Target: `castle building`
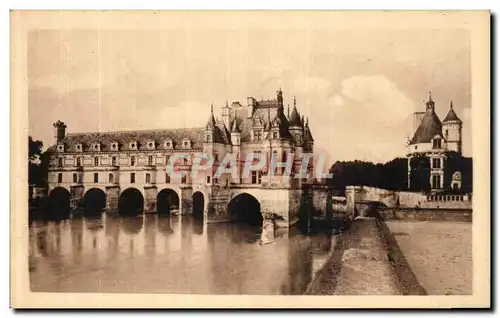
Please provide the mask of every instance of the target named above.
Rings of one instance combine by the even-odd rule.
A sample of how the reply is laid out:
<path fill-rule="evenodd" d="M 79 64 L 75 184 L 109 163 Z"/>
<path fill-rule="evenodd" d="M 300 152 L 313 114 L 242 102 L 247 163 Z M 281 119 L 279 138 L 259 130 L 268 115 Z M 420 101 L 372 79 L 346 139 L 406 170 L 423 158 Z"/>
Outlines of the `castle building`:
<path fill-rule="evenodd" d="M 442 123 L 435 111 L 435 104 L 430 93 L 427 103 L 425 101 L 425 112 L 415 112 L 413 115 L 413 136 L 409 141 L 407 145 L 408 171 L 408 188 L 415 190 L 429 190 L 433 192 L 450 191 L 464 191 L 463 182 L 464 172 L 468 177 L 471 167 L 467 167 L 467 160 L 462 155 L 462 127 L 463 123 L 457 115 L 453 107 L 453 101 L 450 104 L 448 112 Z"/>
<path fill-rule="evenodd" d="M 258 100 L 248 96 L 245 106 L 236 101 L 223 107 L 220 120 L 214 115 L 212 106 L 205 127 L 177 129 L 80 133 L 67 133 L 65 124 L 59 121 L 54 124 L 54 145 L 49 148 L 50 156 L 48 179 L 48 190 L 52 211 L 72 214 L 81 211 L 88 214 L 92 211 L 123 214 L 158 213 L 202 214 L 211 219 L 225 219 L 248 214 L 250 208 L 259 209 L 263 215 L 272 214 L 288 224 L 293 223 L 298 214 L 303 184 L 312 181 L 313 163 L 308 164 L 306 179 L 294 178 L 302 162 L 300 156 L 302 152 L 312 153 L 314 142 L 308 122 L 298 111 L 295 100 L 290 115 L 290 105 L 285 113 L 282 90 L 278 90 L 275 98 L 270 100 Z M 243 164 L 247 154 L 251 152 L 269 158 L 273 155 L 285 162 L 288 155 L 293 157 L 292 175 L 283 175 L 284 168 L 278 168 L 276 173 L 271 174 L 270 159 L 260 171 L 253 171 L 246 177 L 242 175 Z M 200 153 L 209 154 L 214 158 L 213 169 L 201 171 L 194 180 L 190 174 L 195 155 Z M 213 175 L 219 165 L 228 164 L 222 160 L 229 154 L 236 156 L 237 175 L 226 173 L 217 178 Z M 187 174 L 177 179 L 167 171 L 168 158 L 178 153 L 189 153 L 176 167 Z"/>

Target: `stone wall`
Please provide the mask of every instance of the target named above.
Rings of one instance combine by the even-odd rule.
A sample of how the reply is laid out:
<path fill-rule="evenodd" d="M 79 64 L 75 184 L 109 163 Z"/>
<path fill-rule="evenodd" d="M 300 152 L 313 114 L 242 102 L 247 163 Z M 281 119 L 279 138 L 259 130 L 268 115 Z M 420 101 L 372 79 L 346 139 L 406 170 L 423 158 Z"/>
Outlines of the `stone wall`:
<path fill-rule="evenodd" d="M 298 221 L 302 199 L 303 191 L 301 190 L 290 190 L 289 193 L 289 216 L 288 214 L 289 222 L 292 224 Z"/>
<path fill-rule="evenodd" d="M 472 210 L 460 209 L 424 209 L 402 208 L 386 208 L 382 209 L 378 209 L 378 214 L 382 220 L 402 220 L 429 221 L 449 221 L 472 222 Z"/>
<path fill-rule="evenodd" d="M 154 187 L 145 187 L 144 192 L 144 213 L 156 213 L 157 193 L 157 188 L 153 186 Z"/>
<path fill-rule="evenodd" d="M 118 204 L 120 192 L 120 188 L 118 186 L 114 187 L 110 187 L 106 189 L 106 212 L 112 214 L 117 214 L 118 212 Z"/>

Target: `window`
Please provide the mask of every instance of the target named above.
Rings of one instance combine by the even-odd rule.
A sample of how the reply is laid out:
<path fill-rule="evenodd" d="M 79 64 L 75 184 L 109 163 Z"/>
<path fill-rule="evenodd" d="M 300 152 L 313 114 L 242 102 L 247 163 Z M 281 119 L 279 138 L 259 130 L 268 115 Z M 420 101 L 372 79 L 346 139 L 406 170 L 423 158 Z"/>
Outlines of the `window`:
<path fill-rule="evenodd" d="M 251 183 L 253 184 L 257 184 L 258 181 L 257 176 L 257 171 L 252 171 L 251 175 L 252 179 Z"/>
<path fill-rule="evenodd" d="M 99 164 L 99 159 L 100 158 L 96 157 L 94 159 L 94 166 L 98 166 Z"/>
<path fill-rule="evenodd" d="M 165 181 L 166 179 L 165 183 L 168 183 L 166 184 L 170 183 L 170 177 L 168 173 L 166 173 L 166 177 Z"/>
<path fill-rule="evenodd" d="M 187 158 L 183 158 L 183 163 L 184 165 L 188 165 L 188 159 Z"/>
<path fill-rule="evenodd" d="M 434 149 L 438 149 L 441 148 L 441 139 L 434 139 L 433 142 L 433 147 Z"/>
<path fill-rule="evenodd" d="M 255 140 L 257 141 L 261 141 L 262 133 L 262 131 L 258 130 L 256 130 L 255 133 Z"/>
<path fill-rule="evenodd" d="M 186 181 L 186 177 L 184 174 L 181 179 L 181 183 L 184 184 L 186 184 L 187 180 Z"/>
<path fill-rule="evenodd" d="M 146 178 L 145 176 L 146 182 L 147 183 L 151 183 L 151 175 L 148 173 L 146 173 Z"/>
<path fill-rule="evenodd" d="M 130 176 L 130 183 L 135 183 L 135 173 L 131 173 Z"/>
<path fill-rule="evenodd" d="M 261 173 L 259 170 L 257 173 L 257 183 L 260 184 L 261 184 Z"/>
<path fill-rule="evenodd" d="M 216 153 L 215 152 L 213 156 L 214 158 L 214 162 L 217 162 L 218 160 L 218 154 Z"/>
<path fill-rule="evenodd" d="M 207 176 L 207 184 L 209 184 L 211 180 L 211 177 L 209 176 Z"/>
<path fill-rule="evenodd" d="M 168 165 L 170 158 L 170 157 L 168 154 L 165 158 L 165 164 Z"/>
<path fill-rule="evenodd" d="M 212 135 L 208 135 L 207 134 L 206 139 L 208 143 L 212 142 Z"/>
<path fill-rule="evenodd" d="M 153 156 L 148 156 L 148 165 L 151 166 L 153 165 Z"/>
<path fill-rule="evenodd" d="M 278 132 L 273 132 L 273 139 L 278 139 Z"/>
<path fill-rule="evenodd" d="M 448 134 L 448 129 L 446 129 L 445 132 L 445 137 L 448 138 L 449 132 Z"/>
<path fill-rule="evenodd" d="M 62 173 L 58 173 L 58 183 L 62 183 Z"/>
<path fill-rule="evenodd" d="M 131 158 L 131 164 L 130 162 L 131 166 L 135 166 L 135 158 L 133 155 Z"/>
<path fill-rule="evenodd" d="M 440 175 L 433 175 L 432 178 L 432 183 L 431 185 L 433 189 L 439 189 L 441 186 L 441 179 Z"/>
<path fill-rule="evenodd" d="M 111 172 L 109 175 L 109 183 L 113 183 L 114 181 L 114 176 Z"/>
<path fill-rule="evenodd" d="M 62 159 L 63 158 L 58 158 L 57 164 L 60 168 L 61 167 L 63 162 Z"/>
<path fill-rule="evenodd" d="M 439 169 L 441 168 L 441 159 L 439 158 L 433 158 L 432 161 L 432 168 Z"/>
<path fill-rule="evenodd" d="M 77 183 L 78 181 L 78 177 L 76 173 L 73 173 L 73 183 Z"/>
<path fill-rule="evenodd" d="M 76 166 L 80 167 L 81 165 L 81 159 L 82 158 L 78 157 L 76 159 Z"/>
<path fill-rule="evenodd" d="M 94 183 L 98 183 L 99 181 L 99 174 L 98 173 L 94 173 Z"/>
<path fill-rule="evenodd" d="M 117 158 L 116 157 L 112 157 L 112 166 L 117 166 Z"/>
<path fill-rule="evenodd" d="M 215 178 L 213 178 L 213 183 L 216 184 L 218 184 L 218 178 L 213 177 Z"/>

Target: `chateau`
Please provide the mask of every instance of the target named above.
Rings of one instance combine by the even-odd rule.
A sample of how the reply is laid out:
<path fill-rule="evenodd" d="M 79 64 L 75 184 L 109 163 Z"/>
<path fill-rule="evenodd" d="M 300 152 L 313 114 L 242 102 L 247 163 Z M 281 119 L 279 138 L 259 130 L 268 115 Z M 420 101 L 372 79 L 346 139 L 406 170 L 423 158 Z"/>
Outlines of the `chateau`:
<path fill-rule="evenodd" d="M 414 135 L 409 141 L 407 146 L 408 168 L 408 188 L 415 190 L 429 190 L 433 192 L 440 192 L 447 191 L 460 192 L 469 191 L 469 184 L 472 185 L 472 180 L 467 180 L 464 188 L 464 177 L 467 179 L 471 178 L 470 174 L 472 167 L 467 167 L 468 161 L 462 155 L 462 127 L 463 123 L 454 111 L 452 102 L 450 102 L 449 110 L 442 123 L 435 111 L 435 104 L 430 93 L 428 100 L 425 104 L 425 112 L 415 112 L 413 115 L 413 129 Z"/>
<path fill-rule="evenodd" d="M 313 162 L 307 167 L 307 179 L 293 178 L 301 166 L 300 153 L 313 153 L 314 140 L 307 121 L 298 111 L 295 100 L 290 114 L 290 105 L 285 113 L 282 90 L 278 90 L 273 100 L 258 100 L 248 96 L 245 106 L 236 101 L 223 107 L 220 120 L 214 114 L 212 105 L 205 128 L 81 133 L 67 133 L 65 124 L 59 121 L 54 124 L 54 145 L 49 148 L 51 152 L 48 177 L 48 191 L 52 212 L 64 215 L 102 213 L 135 215 L 143 213 L 164 213 L 199 214 L 213 220 L 224 220 L 236 218 L 252 219 L 252 211 L 259 210 L 263 216 L 272 215 L 286 225 L 296 222 L 300 208 L 303 185 L 312 182 Z M 244 159 L 249 152 L 268 158 L 273 155 L 285 162 L 288 154 L 293 156 L 292 175 L 283 175 L 283 168 L 278 168 L 274 174 L 270 173 L 270 160 L 260 171 L 253 171 L 246 179 L 241 173 Z M 209 154 L 214 158 L 213 168 L 202 170 L 194 180 L 190 174 L 194 156 L 200 153 Z M 216 178 L 214 172 L 228 153 L 235 155 L 238 173 L 236 178 L 229 173 Z M 182 178 L 176 178 L 168 172 L 166 167 L 170 157 L 180 152 L 190 154 L 176 165 L 178 169 L 186 173 Z"/>

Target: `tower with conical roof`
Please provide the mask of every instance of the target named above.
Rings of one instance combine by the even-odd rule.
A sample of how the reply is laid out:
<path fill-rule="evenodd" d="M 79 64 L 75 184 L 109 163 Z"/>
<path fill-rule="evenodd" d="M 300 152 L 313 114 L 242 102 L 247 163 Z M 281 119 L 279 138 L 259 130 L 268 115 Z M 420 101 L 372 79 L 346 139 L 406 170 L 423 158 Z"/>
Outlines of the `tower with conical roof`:
<path fill-rule="evenodd" d="M 454 102 L 450 101 L 450 107 L 448 113 L 442 123 L 443 134 L 447 144 L 447 148 L 449 151 L 453 151 L 457 152 L 461 154 L 462 150 L 462 122 L 459 118 L 455 112 L 453 108 L 453 103 Z"/>
<path fill-rule="evenodd" d="M 303 139 L 303 130 L 302 125 L 301 118 L 296 106 L 296 99 L 294 96 L 293 107 L 289 121 L 289 130 L 294 140 L 296 145 L 302 145 Z"/>
<path fill-rule="evenodd" d="M 213 104 L 211 104 L 211 111 L 205 127 L 204 142 L 204 148 L 208 147 L 214 143 L 214 134 L 216 125 L 216 121 L 213 112 Z"/>

